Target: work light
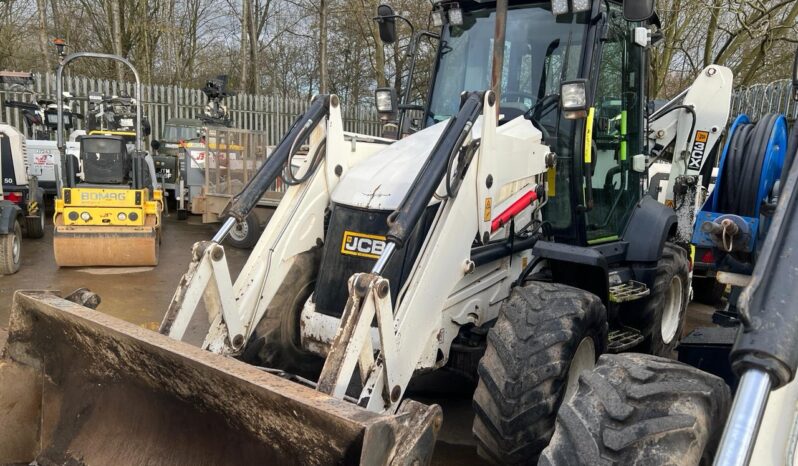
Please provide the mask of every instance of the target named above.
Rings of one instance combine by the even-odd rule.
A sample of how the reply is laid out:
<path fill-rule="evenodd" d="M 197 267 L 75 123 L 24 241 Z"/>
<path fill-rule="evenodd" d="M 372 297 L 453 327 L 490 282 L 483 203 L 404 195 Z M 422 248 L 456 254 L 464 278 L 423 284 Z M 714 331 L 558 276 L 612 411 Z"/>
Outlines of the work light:
<path fill-rule="evenodd" d="M 587 117 L 587 103 L 586 88 L 587 80 L 583 79 L 579 79 L 561 83 L 560 101 L 561 99 L 561 108 L 566 119 L 575 119 Z"/>
<path fill-rule="evenodd" d="M 591 0 L 572 0 L 572 11 L 576 13 L 577 12 L 582 12 L 590 10 L 591 6 Z"/>
<path fill-rule="evenodd" d="M 551 8 L 552 12 L 555 16 L 562 15 L 568 13 L 569 9 L 568 4 L 568 0 L 551 0 Z"/>
<path fill-rule="evenodd" d="M 458 3 L 453 3 L 448 12 L 449 24 L 459 26 L 463 24 L 463 16 L 462 11 Z"/>
<path fill-rule="evenodd" d="M 438 8 L 432 10 L 431 15 L 431 20 L 434 27 L 440 27 L 442 26 L 444 22 L 443 17 L 443 13 L 442 9 Z"/>
<path fill-rule="evenodd" d="M 375 92 L 375 97 L 376 107 L 381 119 L 385 119 L 396 113 L 396 92 L 394 88 L 390 87 L 386 87 L 384 88 L 377 88 Z"/>

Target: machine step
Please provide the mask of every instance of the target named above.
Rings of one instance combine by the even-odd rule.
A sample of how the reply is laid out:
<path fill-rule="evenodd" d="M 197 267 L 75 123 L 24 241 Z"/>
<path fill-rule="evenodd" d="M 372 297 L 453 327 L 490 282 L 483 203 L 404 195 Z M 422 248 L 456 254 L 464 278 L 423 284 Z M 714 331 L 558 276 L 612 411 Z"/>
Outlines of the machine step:
<path fill-rule="evenodd" d="M 639 330 L 627 327 L 622 327 L 624 328 L 610 330 L 608 336 L 608 353 L 618 353 L 632 348 L 641 343 L 645 339 Z"/>
<path fill-rule="evenodd" d="M 650 294 L 649 288 L 643 283 L 632 280 L 616 285 L 610 287 L 610 302 L 616 303 L 620 303 L 637 300 L 645 297 Z"/>

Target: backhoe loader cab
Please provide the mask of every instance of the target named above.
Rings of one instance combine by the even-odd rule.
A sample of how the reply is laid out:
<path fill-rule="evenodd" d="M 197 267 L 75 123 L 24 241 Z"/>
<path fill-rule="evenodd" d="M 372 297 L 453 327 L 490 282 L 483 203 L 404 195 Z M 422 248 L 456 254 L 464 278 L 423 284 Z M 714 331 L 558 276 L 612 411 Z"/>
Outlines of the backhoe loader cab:
<path fill-rule="evenodd" d="M 501 84 L 496 89 L 500 125 L 523 115 L 542 131 L 544 141 L 556 155 L 556 167 L 548 172 L 550 197 L 543 214 L 558 241 L 581 245 L 604 243 L 619 239 L 635 206 L 641 197 L 642 170 L 633 171 L 632 156 L 643 153 L 645 144 L 644 118 L 646 42 L 636 43 L 649 21 L 627 22 L 620 2 L 586 2 L 581 11 L 560 11 L 558 2 L 509 2 L 505 18 L 501 18 L 505 36 L 503 51 L 494 48 L 497 15 L 496 2 L 443 2 L 435 2 L 432 16 L 443 22 L 424 118 L 425 127 L 444 121 L 458 113 L 461 92 L 492 88 L 493 62 L 501 56 Z"/>

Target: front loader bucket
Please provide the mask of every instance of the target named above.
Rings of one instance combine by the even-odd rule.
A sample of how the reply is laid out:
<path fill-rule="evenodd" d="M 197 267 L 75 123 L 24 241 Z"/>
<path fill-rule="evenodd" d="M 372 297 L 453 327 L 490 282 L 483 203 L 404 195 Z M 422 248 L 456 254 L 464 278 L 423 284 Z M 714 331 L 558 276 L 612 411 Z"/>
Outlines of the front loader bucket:
<path fill-rule="evenodd" d="M 56 264 L 61 267 L 70 266 L 154 266 L 158 264 L 159 245 L 158 230 L 153 226 L 135 227 L 73 227 L 56 225 L 54 232 L 54 251 Z"/>
<path fill-rule="evenodd" d="M 439 407 L 408 401 L 396 415 L 378 414 L 263 371 L 240 361 L 211 353 L 92 310 L 46 292 L 16 292 L 7 340 L 0 362 L 0 464 L 112 465 L 234 465 L 428 464 L 442 416 Z"/>

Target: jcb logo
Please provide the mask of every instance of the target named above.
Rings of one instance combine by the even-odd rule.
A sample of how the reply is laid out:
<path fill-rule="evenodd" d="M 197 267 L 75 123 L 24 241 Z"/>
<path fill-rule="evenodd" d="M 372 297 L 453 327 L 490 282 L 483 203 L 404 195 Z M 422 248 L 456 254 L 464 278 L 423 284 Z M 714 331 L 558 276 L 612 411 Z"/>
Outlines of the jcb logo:
<path fill-rule="evenodd" d="M 377 259 L 380 257 L 386 245 L 386 236 L 364 234 L 350 231 L 345 231 L 342 238 L 341 251 L 342 254 Z"/>
<path fill-rule="evenodd" d="M 81 192 L 81 201 L 126 201 L 126 193 L 122 192 L 118 193 L 112 193 L 90 192 Z"/>
<path fill-rule="evenodd" d="M 696 131 L 695 139 L 688 163 L 688 170 L 700 171 L 706 149 L 709 133 L 705 131 Z"/>

